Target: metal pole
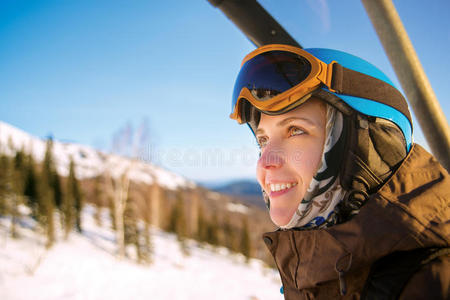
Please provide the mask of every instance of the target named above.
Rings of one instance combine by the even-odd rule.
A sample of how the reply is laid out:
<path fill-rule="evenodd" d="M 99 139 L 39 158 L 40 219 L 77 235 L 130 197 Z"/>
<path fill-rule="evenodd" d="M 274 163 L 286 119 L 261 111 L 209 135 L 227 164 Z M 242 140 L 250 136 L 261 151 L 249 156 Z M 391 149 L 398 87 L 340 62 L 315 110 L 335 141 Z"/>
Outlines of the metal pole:
<path fill-rule="evenodd" d="M 208 0 L 213 6 L 219 8 L 247 37 L 250 41 L 258 47 L 263 45 L 276 43 L 293 45 L 302 48 L 298 42 L 294 40 L 274 18 L 255 0 Z"/>
<path fill-rule="evenodd" d="M 391 0 L 361 0 L 364 6 L 393 67 L 411 106 L 416 116 L 431 150 L 441 164 L 450 172 L 450 129 L 444 114 L 427 78 L 411 42 L 397 12 L 395 7 Z"/>

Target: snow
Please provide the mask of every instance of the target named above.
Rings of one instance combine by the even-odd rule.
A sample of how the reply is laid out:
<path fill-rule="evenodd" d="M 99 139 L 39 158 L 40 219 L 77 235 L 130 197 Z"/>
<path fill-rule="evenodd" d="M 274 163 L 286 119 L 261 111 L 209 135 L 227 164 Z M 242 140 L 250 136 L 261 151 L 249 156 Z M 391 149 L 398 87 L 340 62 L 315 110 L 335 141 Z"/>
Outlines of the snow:
<path fill-rule="evenodd" d="M 230 202 L 228 203 L 227 204 L 227 209 L 232 212 L 238 212 L 243 214 L 247 214 L 248 212 L 248 207 L 244 205 L 237 203 Z"/>
<path fill-rule="evenodd" d="M 58 241 L 48 252 L 44 246 L 44 236 L 29 229 L 35 225 L 31 219 L 23 216 L 19 230 L 21 238 L 13 239 L 7 236 L 9 219 L 0 217 L 0 299 L 17 300 L 26 299 L 45 300 L 60 299 L 190 299 L 238 299 L 255 300 L 284 299 L 279 291 L 281 284 L 278 272 L 265 266 L 261 261 L 253 259 L 247 264 L 241 255 L 231 254 L 224 248 L 213 248 L 208 245 L 200 248 L 195 241 L 187 241 L 190 255 L 184 255 L 174 235 L 152 228 L 153 262 L 148 265 L 139 265 L 130 258 L 119 260 L 115 255 L 114 233 L 106 227 L 110 225 L 106 211 L 103 215 L 103 227 L 98 227 L 93 220 L 94 207 L 86 206 L 83 213 L 83 234 L 72 233 L 67 241 L 62 240 L 61 232 L 57 232 Z M 128 253 L 133 257 L 133 248 L 127 248 Z"/>
<path fill-rule="evenodd" d="M 265 266 L 262 261 L 252 259 L 247 263 L 242 255 L 229 253 L 226 248 L 215 248 L 208 245 L 200 247 L 195 241 L 187 240 L 188 255 L 184 254 L 175 236 L 164 232 L 156 228 L 152 228 L 152 240 L 153 248 L 152 263 L 148 265 L 137 264 L 133 259 L 135 255 L 133 247 L 127 249 L 128 258 L 119 259 L 115 256 L 116 248 L 114 232 L 108 228 L 110 222 L 107 212 L 102 215 L 104 227 L 97 226 L 93 220 L 94 207 L 87 205 L 83 213 L 83 234 L 72 233 L 66 241 L 62 238 L 61 228 L 57 228 L 57 243 L 49 250 L 45 250 L 45 238 L 43 234 L 32 230 L 37 224 L 29 217 L 30 211 L 25 205 L 18 208 L 22 217 L 18 226 L 19 239 L 12 239 L 8 235 L 10 224 L 9 218 L 0 216 L 0 299 L 14 300 L 29 299 L 109 299 L 242 299 L 259 300 L 284 299 L 279 292 L 281 284 L 278 272 Z M 71 157 L 75 161 L 77 177 L 81 179 L 94 177 L 107 171 L 114 177 L 118 177 L 126 172 L 131 180 L 148 184 L 155 182 L 168 189 L 186 188 L 195 188 L 195 183 L 183 177 L 141 160 L 101 152 L 89 147 L 72 143 L 64 143 L 54 140 L 53 154 L 58 173 L 63 176 L 67 176 Z M 12 156 L 19 148 L 32 155 L 36 161 L 43 161 L 45 154 L 46 142 L 6 123 L 0 121 L 0 151 Z M 246 212 L 246 207 L 238 204 L 229 204 L 228 210 Z M 220 194 L 208 191 L 208 196 L 213 200 L 220 200 Z M 59 218 L 55 218 L 55 223 L 59 225 Z"/>
<path fill-rule="evenodd" d="M 178 188 L 193 188 L 197 185 L 192 181 L 144 161 L 102 152 L 87 146 L 71 143 L 64 143 L 54 140 L 53 153 L 57 171 L 61 176 L 68 176 L 70 160 L 72 158 L 76 166 L 76 174 L 79 179 L 91 178 L 103 174 L 106 170 L 110 171 L 112 176 L 117 178 L 126 172 L 132 181 L 151 184 L 155 181 L 161 186 L 174 190 Z M 14 155 L 16 151 L 22 149 L 27 153 L 31 153 L 36 161 L 43 161 L 45 155 L 46 145 L 46 141 L 29 134 L 4 122 L 0 121 L 0 151 L 8 155 Z"/>

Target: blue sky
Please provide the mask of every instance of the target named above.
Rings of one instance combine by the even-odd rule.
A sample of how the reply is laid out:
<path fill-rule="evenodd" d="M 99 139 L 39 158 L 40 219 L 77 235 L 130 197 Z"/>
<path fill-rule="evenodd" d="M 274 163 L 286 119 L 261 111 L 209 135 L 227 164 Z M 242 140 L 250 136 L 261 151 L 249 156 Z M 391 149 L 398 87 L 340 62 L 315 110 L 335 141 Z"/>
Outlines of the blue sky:
<path fill-rule="evenodd" d="M 257 153 L 255 144 L 248 129 L 229 120 L 231 92 L 242 58 L 255 48 L 224 15 L 205 0 L 175 1 L 60 0 L 56 1 L 0 0 L 0 119 L 37 136 L 44 137 L 52 134 L 56 139 L 86 144 L 108 151 L 114 133 L 129 121 L 136 128 L 144 117 L 149 119 L 152 145 L 147 154 L 142 157 L 196 180 L 216 180 L 253 177 Z M 362 57 L 379 67 L 399 86 L 394 73 L 360 1 L 354 0 L 337 1 L 317 0 L 261 0 L 260 3 L 305 47 L 319 47 L 339 49 Z M 450 52 L 450 1 L 393 1 L 446 115 L 450 114 L 449 88 Z M 421 144 L 426 143 L 416 121 L 414 139 Z"/>

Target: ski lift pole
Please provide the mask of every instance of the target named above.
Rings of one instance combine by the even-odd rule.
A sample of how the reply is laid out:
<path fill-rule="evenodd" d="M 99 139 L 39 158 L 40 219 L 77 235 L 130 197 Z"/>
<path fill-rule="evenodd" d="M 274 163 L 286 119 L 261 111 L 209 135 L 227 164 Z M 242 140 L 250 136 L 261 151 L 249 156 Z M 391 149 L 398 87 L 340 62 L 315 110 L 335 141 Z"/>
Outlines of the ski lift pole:
<path fill-rule="evenodd" d="M 286 44 L 302 48 L 300 44 L 292 38 L 289 34 L 256 0 L 208 0 L 211 5 L 218 8 L 242 31 L 252 43 L 258 47 L 264 45 L 277 43 L 282 44 Z"/>
<path fill-rule="evenodd" d="M 443 166 L 450 172 L 450 131 L 449 126 L 438 101 L 427 78 L 411 42 L 397 12 L 395 7 L 391 0 L 361 0 L 373 25 L 411 106 L 417 118 L 432 152 Z"/>

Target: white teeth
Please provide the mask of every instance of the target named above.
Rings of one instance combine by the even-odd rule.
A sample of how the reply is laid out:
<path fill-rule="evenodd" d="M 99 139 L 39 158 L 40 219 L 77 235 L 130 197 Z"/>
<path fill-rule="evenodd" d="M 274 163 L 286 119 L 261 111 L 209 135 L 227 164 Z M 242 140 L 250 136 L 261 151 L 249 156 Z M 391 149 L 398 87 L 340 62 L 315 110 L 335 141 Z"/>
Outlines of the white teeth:
<path fill-rule="evenodd" d="M 282 184 L 270 184 L 270 190 L 273 192 L 279 191 L 292 188 L 293 187 L 297 185 L 297 183 L 284 183 Z"/>

